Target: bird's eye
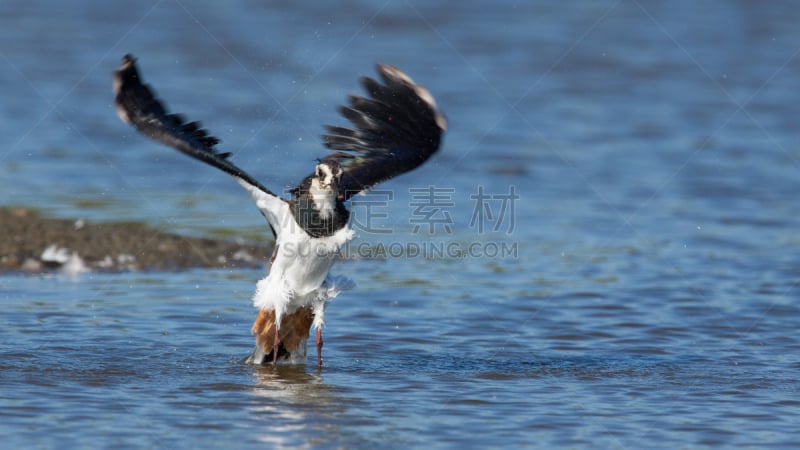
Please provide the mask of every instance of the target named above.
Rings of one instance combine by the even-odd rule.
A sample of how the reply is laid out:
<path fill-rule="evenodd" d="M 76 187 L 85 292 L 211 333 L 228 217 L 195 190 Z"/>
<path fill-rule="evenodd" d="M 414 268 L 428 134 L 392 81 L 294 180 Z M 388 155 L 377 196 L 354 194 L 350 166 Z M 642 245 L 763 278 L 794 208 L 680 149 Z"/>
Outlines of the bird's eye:
<path fill-rule="evenodd" d="M 320 168 L 318 166 L 316 169 L 316 177 L 320 178 L 322 177 L 322 173 Z"/>

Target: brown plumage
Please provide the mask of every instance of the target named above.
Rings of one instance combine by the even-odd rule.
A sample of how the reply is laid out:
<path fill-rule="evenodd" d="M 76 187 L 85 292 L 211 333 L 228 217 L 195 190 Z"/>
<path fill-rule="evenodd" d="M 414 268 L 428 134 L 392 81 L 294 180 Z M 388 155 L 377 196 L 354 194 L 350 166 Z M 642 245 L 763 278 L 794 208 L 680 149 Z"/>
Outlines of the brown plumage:
<path fill-rule="evenodd" d="M 309 331 L 314 317 L 312 307 L 301 307 L 292 313 L 284 315 L 279 330 L 279 344 L 278 359 L 288 358 L 293 353 L 299 350 L 305 352 L 305 341 L 309 336 Z M 265 349 L 272 349 L 274 344 L 275 328 L 275 311 L 260 309 L 251 331 L 256 337 L 256 345 Z M 273 360 L 272 352 L 264 359 L 269 361 Z M 300 346 L 304 347 L 298 350 Z"/>

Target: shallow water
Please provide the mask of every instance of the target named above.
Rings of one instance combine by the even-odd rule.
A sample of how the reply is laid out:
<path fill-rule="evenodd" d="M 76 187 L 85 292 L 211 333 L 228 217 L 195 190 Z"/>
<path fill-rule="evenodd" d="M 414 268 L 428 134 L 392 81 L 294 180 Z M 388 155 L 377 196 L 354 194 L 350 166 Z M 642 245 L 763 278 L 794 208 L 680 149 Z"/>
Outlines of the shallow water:
<path fill-rule="evenodd" d="M 52 215 L 104 221 L 139 220 L 183 233 L 269 237 L 262 219 L 239 188 L 225 176 L 137 136 L 113 115 L 110 76 L 124 52 L 137 54 L 145 78 L 174 109 L 204 122 L 239 164 L 275 188 L 297 182 L 324 151 L 318 141 L 322 123 L 343 124 L 335 109 L 377 61 L 396 64 L 432 91 L 451 123 L 442 152 L 423 168 L 387 184 L 355 206 L 359 236 L 335 271 L 353 278 L 359 287 L 334 300 L 327 315 L 325 366 L 254 368 L 239 362 L 251 350 L 249 297 L 263 270 L 223 270 L 105 275 L 0 276 L 0 432 L 9 447 L 250 447 L 261 442 L 276 447 L 401 447 L 510 446 L 632 448 L 657 447 L 795 447 L 800 439 L 800 340 L 797 335 L 799 246 L 796 194 L 800 189 L 797 119 L 800 115 L 800 11 L 790 2 L 669 2 L 590 2 L 439 6 L 396 1 L 317 5 L 153 1 L 136 3 L 6 1 L 0 5 L 0 84 L 3 88 L 0 163 L 1 204 L 41 208 Z M 431 185 L 443 196 L 432 235 L 420 209 L 420 194 Z M 473 222 L 480 185 L 494 214 Z M 520 198 L 501 215 L 502 196 L 514 192 Z M 375 255 L 383 243 L 385 261 L 358 258 Z"/>

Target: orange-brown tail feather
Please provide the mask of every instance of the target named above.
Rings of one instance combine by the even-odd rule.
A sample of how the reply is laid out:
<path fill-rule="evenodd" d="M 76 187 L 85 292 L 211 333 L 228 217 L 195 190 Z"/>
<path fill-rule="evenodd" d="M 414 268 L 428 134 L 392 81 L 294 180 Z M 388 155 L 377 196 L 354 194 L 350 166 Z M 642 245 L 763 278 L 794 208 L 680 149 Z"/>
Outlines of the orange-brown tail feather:
<path fill-rule="evenodd" d="M 284 313 L 279 330 L 279 342 L 278 359 L 289 359 L 293 353 L 305 354 L 305 348 L 314 316 L 312 307 L 302 307 L 288 315 Z M 275 331 L 275 311 L 260 310 L 251 330 L 256 337 L 256 353 L 260 350 L 264 357 L 262 361 L 252 361 L 258 363 L 273 360 L 273 347 Z"/>

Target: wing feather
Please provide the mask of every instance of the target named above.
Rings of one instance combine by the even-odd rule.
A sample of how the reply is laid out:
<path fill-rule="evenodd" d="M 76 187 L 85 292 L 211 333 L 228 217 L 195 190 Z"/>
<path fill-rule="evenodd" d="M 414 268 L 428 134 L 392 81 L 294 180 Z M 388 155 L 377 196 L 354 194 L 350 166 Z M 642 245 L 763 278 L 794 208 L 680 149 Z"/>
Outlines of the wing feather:
<path fill-rule="evenodd" d="M 283 200 L 261 184 L 246 172 L 228 160 L 231 153 L 218 151 L 213 147 L 221 141 L 209 134 L 198 121 L 188 122 L 181 114 L 170 114 L 157 98 L 149 86 L 142 83 L 133 55 L 126 55 L 114 76 L 115 105 L 118 115 L 122 121 L 130 123 L 142 134 L 158 142 L 176 149 L 194 158 L 232 175 L 249 193 L 269 222 L 274 232 L 287 220 L 288 204 Z"/>
<path fill-rule="evenodd" d="M 339 186 L 345 200 L 379 183 L 414 169 L 429 159 L 439 148 L 446 125 L 446 121 L 429 92 L 395 67 L 387 65 L 378 65 L 377 69 L 383 84 L 369 77 L 362 77 L 361 82 L 369 97 L 349 96 L 348 105 L 340 108 L 341 113 L 354 127 L 327 126 L 323 141 L 329 149 L 339 151 L 326 156 L 323 160 L 335 159 L 344 170 Z M 301 185 L 310 184 L 310 175 Z"/>

